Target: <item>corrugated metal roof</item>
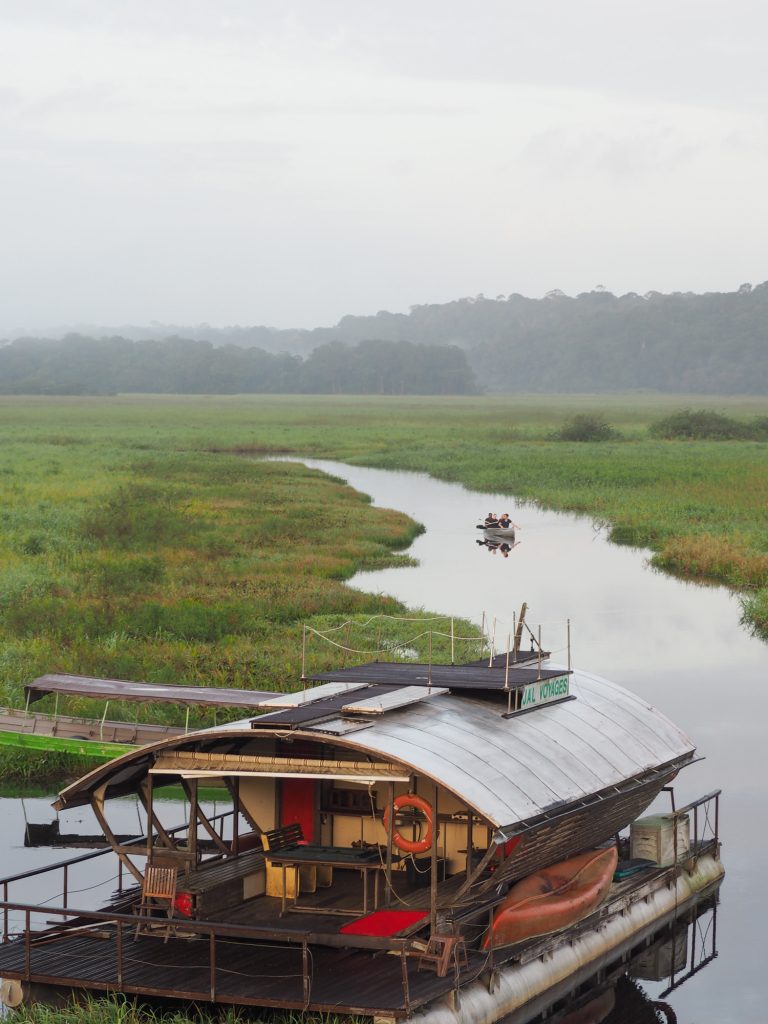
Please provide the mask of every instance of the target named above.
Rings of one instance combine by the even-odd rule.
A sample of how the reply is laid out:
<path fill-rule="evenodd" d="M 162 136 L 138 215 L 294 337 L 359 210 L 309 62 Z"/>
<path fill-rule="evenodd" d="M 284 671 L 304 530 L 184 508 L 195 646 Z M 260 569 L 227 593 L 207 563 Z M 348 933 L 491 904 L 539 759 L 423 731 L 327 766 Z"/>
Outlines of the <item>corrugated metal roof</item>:
<path fill-rule="evenodd" d="M 578 699 L 539 708 L 531 714 L 505 719 L 500 704 L 468 693 L 444 695 L 384 714 L 361 732 L 333 738 L 335 744 L 407 766 L 415 773 L 435 779 L 495 826 L 508 826 L 617 785 L 657 767 L 691 759 L 695 749 L 690 739 L 661 713 L 620 686 L 579 671 L 572 676 L 572 691 Z M 217 732 L 228 746 L 254 739 L 258 734 L 248 720 L 241 723 L 242 733 L 238 740 L 238 726 L 233 723 L 225 730 L 211 729 L 184 737 L 177 745 L 203 740 L 208 751 L 215 748 Z M 110 766 L 93 773 L 63 792 L 61 806 L 81 802 L 87 790 L 106 780 Z M 314 729 L 310 723 L 292 733 L 326 742 L 332 720 Z M 125 772 L 131 757 L 146 759 L 151 747 L 113 762 Z M 138 773 L 146 772 L 147 763 L 137 767 Z M 164 743 L 154 749 L 168 749 L 172 744 Z"/>

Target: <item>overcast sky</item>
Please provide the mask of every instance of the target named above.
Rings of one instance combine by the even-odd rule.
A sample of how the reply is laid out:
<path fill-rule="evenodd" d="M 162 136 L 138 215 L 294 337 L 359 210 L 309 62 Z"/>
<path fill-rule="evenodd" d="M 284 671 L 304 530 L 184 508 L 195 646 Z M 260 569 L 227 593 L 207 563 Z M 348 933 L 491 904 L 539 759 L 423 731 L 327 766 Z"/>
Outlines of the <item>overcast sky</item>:
<path fill-rule="evenodd" d="M 743 0 L 535 0 L 488 0 L 474 4 L 450 0 L 4 0 L 0 7 L 0 331 L 5 335 L 58 324 L 196 323 L 307 326 L 332 324 L 346 313 L 374 313 L 481 293 L 541 295 L 554 287 L 573 294 L 601 284 L 613 291 L 729 290 L 768 279 L 768 4 Z"/>

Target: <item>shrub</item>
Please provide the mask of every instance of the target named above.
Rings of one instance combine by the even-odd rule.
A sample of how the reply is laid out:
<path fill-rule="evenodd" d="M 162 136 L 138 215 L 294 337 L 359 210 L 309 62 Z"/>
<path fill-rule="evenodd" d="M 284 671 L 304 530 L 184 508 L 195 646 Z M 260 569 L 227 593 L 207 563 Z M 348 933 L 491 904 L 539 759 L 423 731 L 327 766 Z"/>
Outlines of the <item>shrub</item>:
<path fill-rule="evenodd" d="M 551 435 L 551 439 L 561 441 L 599 442 L 623 439 L 621 433 L 613 428 L 601 416 L 590 414 L 577 414 L 569 420 L 557 431 Z"/>
<path fill-rule="evenodd" d="M 748 423 L 731 418 L 711 410 L 682 410 L 652 424 L 648 428 L 649 434 L 654 438 L 673 440 L 768 440 L 768 417 L 759 417 Z"/>

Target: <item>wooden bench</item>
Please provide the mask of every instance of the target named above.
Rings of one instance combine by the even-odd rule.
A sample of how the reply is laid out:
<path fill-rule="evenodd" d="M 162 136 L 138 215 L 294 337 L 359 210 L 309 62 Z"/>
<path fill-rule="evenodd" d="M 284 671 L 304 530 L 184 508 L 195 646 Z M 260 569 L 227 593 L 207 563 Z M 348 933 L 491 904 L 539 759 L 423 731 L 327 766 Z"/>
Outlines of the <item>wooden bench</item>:
<path fill-rule="evenodd" d="M 265 858 L 261 849 L 253 849 L 235 856 L 204 861 L 179 883 L 179 889 L 191 896 L 194 916 L 204 918 L 239 905 L 264 893 Z"/>
<path fill-rule="evenodd" d="M 325 887 L 332 885 L 332 867 L 328 865 L 301 865 L 280 864 L 280 854 L 305 844 L 302 828 L 300 824 L 294 823 L 261 833 L 261 837 L 266 865 L 266 895 L 296 900 L 300 891 L 315 892 L 318 884 Z"/>

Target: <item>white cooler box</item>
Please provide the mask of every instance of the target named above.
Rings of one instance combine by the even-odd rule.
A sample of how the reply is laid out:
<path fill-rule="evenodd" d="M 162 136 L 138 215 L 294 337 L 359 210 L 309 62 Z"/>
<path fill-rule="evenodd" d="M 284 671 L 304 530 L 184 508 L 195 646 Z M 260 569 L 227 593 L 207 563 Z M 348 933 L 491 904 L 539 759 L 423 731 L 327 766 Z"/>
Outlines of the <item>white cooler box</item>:
<path fill-rule="evenodd" d="M 637 819 L 630 827 L 631 857 L 650 860 L 663 867 L 671 866 L 679 860 L 684 859 L 690 850 L 690 822 L 688 816 L 677 817 L 677 851 L 675 856 L 675 820 L 672 815 L 662 814 Z"/>

